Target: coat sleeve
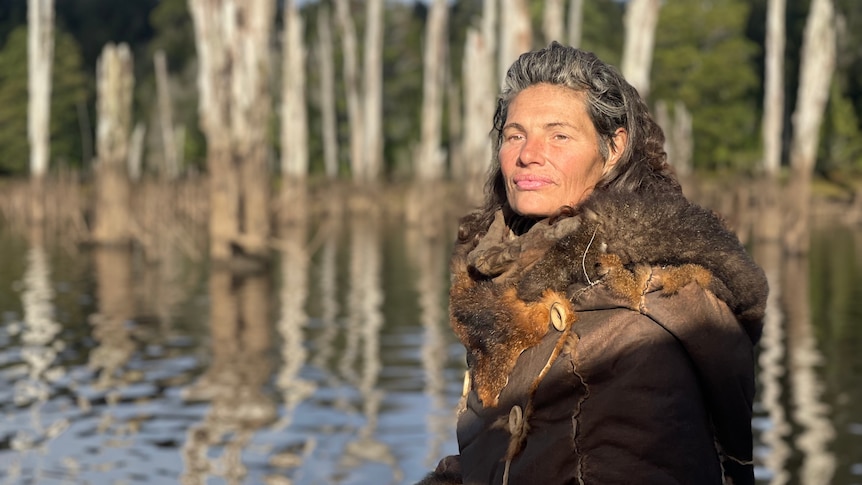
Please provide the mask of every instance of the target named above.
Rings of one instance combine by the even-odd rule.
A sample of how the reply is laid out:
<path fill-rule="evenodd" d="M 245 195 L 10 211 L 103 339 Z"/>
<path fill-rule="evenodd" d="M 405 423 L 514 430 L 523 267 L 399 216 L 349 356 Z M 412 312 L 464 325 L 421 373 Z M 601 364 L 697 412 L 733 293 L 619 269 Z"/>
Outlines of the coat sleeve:
<path fill-rule="evenodd" d="M 692 283 L 682 288 L 676 296 L 668 298 L 657 292 L 648 295 L 646 305 L 648 316 L 671 333 L 681 344 L 692 361 L 702 385 L 705 401 L 709 411 L 725 472 L 735 485 L 754 483 L 753 468 L 753 439 L 751 426 L 752 408 L 755 391 L 755 377 L 754 344 L 726 304 L 709 292 Z"/>

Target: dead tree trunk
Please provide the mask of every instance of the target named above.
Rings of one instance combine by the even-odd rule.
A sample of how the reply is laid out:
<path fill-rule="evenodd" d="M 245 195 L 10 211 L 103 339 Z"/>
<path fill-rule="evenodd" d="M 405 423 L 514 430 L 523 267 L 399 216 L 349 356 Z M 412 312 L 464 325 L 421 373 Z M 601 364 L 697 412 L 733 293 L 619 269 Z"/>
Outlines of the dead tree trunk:
<path fill-rule="evenodd" d="M 309 164 L 308 147 L 308 126 L 306 106 L 305 50 L 303 40 L 303 27 L 301 18 L 295 1 L 287 0 L 284 9 L 284 25 L 282 79 L 281 140 L 281 169 L 283 178 L 279 218 L 282 223 L 288 222 L 297 210 L 304 210 L 304 206 L 297 206 L 296 202 L 300 199 L 299 194 L 304 193 Z"/>
<path fill-rule="evenodd" d="M 477 201 L 481 199 L 481 178 L 489 166 L 491 157 L 491 141 L 489 135 L 490 122 L 493 116 L 495 99 L 495 89 L 492 45 L 488 45 L 480 32 L 468 28 L 463 64 L 464 120 L 463 151 L 464 173 L 455 173 L 456 177 L 463 177 L 468 191 L 468 197 Z"/>
<path fill-rule="evenodd" d="M 383 163 L 382 99 L 383 51 L 383 0 L 367 0 L 366 7 L 366 19 L 363 64 L 364 77 L 363 82 L 363 153 L 365 170 L 363 180 L 367 183 L 373 183 L 377 181 L 382 173 Z"/>
<path fill-rule="evenodd" d="M 442 126 L 442 101 L 445 76 L 446 59 L 448 8 L 446 0 L 433 0 L 427 20 L 424 48 L 423 71 L 423 96 L 421 114 L 421 137 L 418 155 L 415 159 L 414 174 L 419 181 L 442 180 L 445 168 L 445 159 L 440 150 Z"/>
<path fill-rule="evenodd" d="M 295 1 L 287 0 L 284 10 L 284 35 L 283 39 L 282 90 L 283 98 L 281 116 L 281 169 L 284 177 L 299 181 L 306 180 L 308 172 L 308 133 L 305 89 L 306 85 L 305 70 L 305 50 L 303 42 L 303 25 Z"/>
<path fill-rule="evenodd" d="M 468 28 L 463 63 L 463 93 L 464 129 L 461 158 L 464 162 L 464 171 L 453 173 L 458 178 L 464 180 L 466 185 L 465 190 L 469 201 L 477 203 L 482 200 L 482 179 L 490 165 L 491 157 L 491 141 L 489 137 L 489 124 L 494 114 L 497 87 L 494 50 L 497 19 L 497 0 L 484 0 L 480 32 L 472 28 Z"/>
<path fill-rule="evenodd" d="M 564 22 L 565 18 L 564 11 L 564 0 L 545 0 L 544 5 L 542 27 L 546 45 L 552 41 L 564 42 Z"/>
<path fill-rule="evenodd" d="M 567 36 L 568 44 L 574 47 L 580 47 L 582 37 L 583 15 L 583 0 L 570 0 L 568 15 L 568 25 Z"/>
<path fill-rule="evenodd" d="M 660 0 L 631 0 L 627 5 L 624 19 L 625 27 L 625 41 L 621 64 L 622 73 L 626 78 L 639 92 L 642 97 L 646 99 L 649 95 L 650 85 L 650 72 L 654 47 L 655 33 L 661 4 Z"/>
<path fill-rule="evenodd" d="M 54 46 L 54 0 L 28 0 L 28 138 L 30 146 L 30 167 L 31 183 L 30 220 L 33 226 L 42 225 L 45 216 L 44 181 L 48 167 L 50 152 L 50 111 Z"/>
<path fill-rule="evenodd" d="M 763 156 L 762 167 L 765 173 L 772 177 L 776 176 L 780 168 L 784 110 L 784 76 L 785 30 L 786 0 L 769 0 L 767 11 L 766 49 L 764 89 L 764 110 L 762 130 L 763 142 Z"/>
<path fill-rule="evenodd" d="M 318 12 L 317 22 L 318 30 L 318 60 L 320 80 L 320 102 L 324 165 L 326 176 L 332 180 L 338 177 L 338 158 L 339 148 L 337 135 L 335 89 L 334 49 L 333 45 L 330 10 L 325 6 L 321 6 Z"/>
<path fill-rule="evenodd" d="M 142 175 L 144 141 L 146 133 L 145 123 L 140 121 L 136 123 L 131 135 L 129 143 L 129 152 L 127 158 L 127 172 L 130 180 L 133 184 L 139 181 Z"/>
<path fill-rule="evenodd" d="M 656 119 L 666 134 L 665 147 L 668 161 L 674 168 L 678 177 L 683 181 L 687 180 L 693 171 L 692 162 L 693 149 L 692 118 L 684 103 L 678 100 L 673 104 L 673 111 L 671 115 L 669 106 L 665 100 L 659 100 L 656 104 Z"/>
<path fill-rule="evenodd" d="M 131 212 L 130 185 L 127 168 L 127 161 L 131 131 L 131 113 L 134 82 L 132 54 L 127 44 L 123 43 L 116 46 L 112 44 L 105 45 L 97 65 L 97 89 L 98 93 L 97 106 L 98 117 L 97 124 L 97 146 L 95 219 L 93 231 L 93 241 L 100 244 L 115 245 L 127 243 L 131 240 L 130 216 Z"/>
<path fill-rule="evenodd" d="M 814 169 L 819 141 L 819 132 L 829 94 L 831 81 L 836 62 L 836 40 L 834 7 L 831 0 L 812 0 L 805 28 L 800 65 L 799 84 L 796 108 L 792 116 L 793 132 L 790 157 L 793 170 L 811 173 Z"/>
<path fill-rule="evenodd" d="M 159 119 L 163 152 L 163 164 L 160 171 L 161 175 L 169 180 L 175 179 L 179 172 L 177 152 L 173 119 L 173 114 L 165 52 L 160 49 L 154 55 L 154 62 L 156 77 Z"/>
<path fill-rule="evenodd" d="M 207 159 L 210 182 L 210 256 L 216 262 L 230 262 L 236 258 L 249 257 L 260 260 L 268 257 L 270 182 L 267 167 L 267 129 L 271 113 L 269 46 L 274 22 L 275 0 L 190 0 L 190 9 L 194 23 L 199 65 L 198 81 L 200 94 L 199 108 L 201 128 L 207 140 Z"/>
<path fill-rule="evenodd" d="M 462 159 L 463 152 L 461 149 L 463 129 L 462 122 L 463 120 L 461 110 L 462 103 L 461 98 L 462 92 L 457 80 L 452 77 L 452 73 L 447 64 L 445 80 L 446 100 L 446 112 L 448 123 L 448 147 L 444 148 L 445 152 L 449 160 L 449 174 L 451 175 L 458 171 L 463 172 L 464 161 Z"/>
<path fill-rule="evenodd" d="M 801 56 L 800 77 L 796 108 L 792 117 L 793 131 L 790 156 L 793 174 L 788 195 L 787 225 L 783 228 L 785 248 L 790 253 L 807 254 L 809 247 L 810 184 L 815 166 L 821 124 L 829 94 L 832 75 L 836 62 L 836 35 L 832 0 L 812 0 L 806 24 Z"/>
<path fill-rule="evenodd" d="M 764 85 L 764 111 L 762 127 L 763 147 L 762 169 L 765 175 L 761 190 L 756 191 L 759 208 L 764 215 L 757 226 L 757 238 L 762 241 L 776 242 L 782 238 L 782 222 L 780 202 L 780 190 L 778 176 L 781 165 L 783 140 L 784 110 L 784 61 L 786 37 L 785 30 L 786 0 L 768 0 L 767 17 Z"/>
<path fill-rule="evenodd" d="M 495 59 L 498 25 L 500 23 L 499 14 L 499 0 L 483 0 L 483 5 L 480 32 L 486 54 L 484 61 L 491 71 L 488 75 L 494 85 L 492 95 L 496 98 L 496 88 L 500 83 L 494 80 L 495 66 Z"/>
<path fill-rule="evenodd" d="M 499 36 L 499 67 L 501 74 L 501 79 L 505 77 L 506 72 L 511 64 L 517 59 L 519 55 L 530 50 L 532 46 L 532 30 L 529 11 L 529 2 L 525 0 L 510 0 L 501 10 Z"/>
<path fill-rule="evenodd" d="M 348 1 L 343 0 L 335 2 L 336 14 L 338 21 L 342 45 L 345 94 L 347 106 L 350 151 L 349 155 L 352 180 L 357 182 L 363 179 L 364 170 L 363 163 L 363 139 L 362 106 L 360 100 L 360 86 L 358 70 L 358 49 L 355 29 L 350 10 Z"/>

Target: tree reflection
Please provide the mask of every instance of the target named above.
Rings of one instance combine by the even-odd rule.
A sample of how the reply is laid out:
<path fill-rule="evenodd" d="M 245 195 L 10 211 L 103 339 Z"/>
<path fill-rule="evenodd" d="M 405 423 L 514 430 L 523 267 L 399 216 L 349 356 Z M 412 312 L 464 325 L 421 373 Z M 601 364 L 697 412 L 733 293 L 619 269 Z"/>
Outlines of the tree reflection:
<path fill-rule="evenodd" d="M 63 368 L 56 365 L 57 354 L 64 346 L 63 341 L 58 338 L 62 328 L 55 319 L 54 300 L 55 296 L 50 277 L 51 270 L 48 256 L 39 237 L 34 237 L 27 254 L 27 269 L 23 278 L 21 298 L 23 313 L 23 320 L 20 327 L 21 351 L 20 357 L 23 362 L 22 377 L 15 382 L 13 396 L 15 406 L 29 406 L 31 419 L 29 423 L 18 422 L 8 427 L 16 430 L 9 443 L 12 449 L 22 451 L 36 448 L 63 432 L 70 425 L 66 419 L 60 419 L 52 423 L 44 423 L 40 409 L 51 399 L 53 383 L 64 376 L 65 372 Z"/>
<path fill-rule="evenodd" d="M 364 461 L 379 462 L 389 466 L 393 471 L 395 481 L 400 481 L 402 473 L 397 466 L 397 461 L 388 446 L 375 438 L 383 391 L 376 385 L 381 369 L 379 337 L 383 321 L 381 309 L 383 298 L 380 275 L 381 269 L 380 221 L 376 214 L 365 217 L 352 216 L 349 223 L 350 231 L 350 254 L 348 302 L 350 310 L 346 331 L 346 348 L 339 368 L 360 393 L 361 405 L 365 423 L 354 439 L 347 444 L 341 462 L 342 467 L 348 469 L 358 466 Z M 353 371 L 354 367 L 358 369 L 358 373 Z"/>
<path fill-rule="evenodd" d="M 767 455 L 762 459 L 764 464 L 771 472 L 770 485 L 781 485 L 787 483 L 790 476 L 786 468 L 791 451 L 787 441 L 792 430 L 782 403 L 782 379 L 786 372 L 785 318 L 780 303 L 781 291 L 782 246 L 773 239 L 771 242 L 763 242 L 755 246 L 755 258 L 765 271 L 770 288 L 762 337 L 760 343 L 761 350 L 758 361 L 760 368 L 759 378 L 761 385 L 760 402 L 767 414 L 769 422 L 761 433 L 761 439 L 766 448 Z"/>
<path fill-rule="evenodd" d="M 310 362 L 317 368 L 326 369 L 335 349 L 334 341 L 338 334 L 337 319 L 339 312 L 336 257 L 339 222 L 335 217 L 329 216 L 320 228 L 321 242 L 319 263 L 317 268 L 320 311 L 320 331 L 315 338 L 314 347 L 315 351 Z M 327 373 L 328 387 L 334 387 L 336 375 L 332 373 Z"/>
<path fill-rule="evenodd" d="M 217 268 L 212 270 L 209 282 L 212 360 L 204 375 L 183 393 L 186 401 L 208 401 L 210 406 L 202 421 L 189 428 L 183 450 L 185 468 L 182 478 L 184 484 L 206 483 L 209 476 L 222 477 L 228 483 L 243 483 L 247 470 L 240 456 L 256 430 L 273 422 L 276 416 L 276 409 L 272 398 L 264 392 L 264 386 L 272 370 L 267 354 L 272 346 L 268 314 L 268 276 L 261 274 L 239 275 Z M 211 457 L 218 450 L 222 451 L 220 456 Z"/>
<path fill-rule="evenodd" d="M 823 357 L 812 327 L 809 260 L 811 231 L 810 182 L 805 175 L 794 174 L 783 188 L 776 179 L 761 180 L 748 198 L 736 196 L 737 201 L 750 201 L 736 204 L 712 205 L 722 213 L 736 207 L 733 220 L 743 227 L 737 228 L 742 236 L 750 232 L 753 237 L 753 250 L 755 258 L 765 272 L 771 288 L 760 346 L 758 379 L 761 387 L 757 398 L 768 418 L 760 428 L 759 439 L 766 449 L 759 455 L 763 465 L 769 470 L 769 484 L 780 485 L 795 479 L 806 485 L 829 484 L 835 474 L 836 458 L 830 447 L 835 437 L 835 431 L 824 396 L 823 377 L 818 374 Z M 793 468 L 796 458 L 802 459 L 799 470 Z M 749 211 L 757 215 L 757 224 L 753 220 Z"/>
<path fill-rule="evenodd" d="M 835 457 L 828 447 L 835 436 L 835 431 L 829 417 L 829 408 L 823 401 L 822 380 L 815 369 L 823 363 L 823 356 L 817 348 L 817 342 L 813 332 L 810 314 L 809 263 L 808 257 L 786 257 L 783 279 L 784 301 L 787 321 L 788 362 L 792 401 L 794 405 L 793 419 L 802 428 L 793 441 L 803 456 L 802 467 L 800 471 L 800 483 L 814 485 L 831 483 L 835 468 Z"/>
<path fill-rule="evenodd" d="M 98 388 L 115 391 L 124 384 L 141 378 L 139 374 L 124 369 L 135 350 L 135 345 L 130 335 L 128 322 L 134 314 L 134 302 L 132 286 L 132 266 L 130 249 L 121 247 L 101 247 L 94 249 L 93 257 L 97 286 L 98 312 L 90 316 L 89 321 L 92 327 L 92 336 L 99 344 L 90 354 L 89 366 L 99 373 L 95 384 Z"/>
<path fill-rule="evenodd" d="M 284 409 L 279 420 L 273 427 L 278 430 L 287 429 L 292 423 L 297 405 L 309 397 L 314 391 L 315 387 L 312 382 L 301 378 L 299 374 L 306 362 L 308 356 L 304 343 L 304 328 L 309 320 L 305 308 L 308 292 L 308 272 L 309 266 L 307 213 L 301 209 L 295 214 L 290 223 L 281 227 L 281 266 L 280 317 L 277 323 L 277 330 L 281 337 L 281 351 L 282 365 L 276 376 L 275 386 L 281 391 Z M 300 465 L 313 446 L 313 441 L 308 441 L 299 453 L 287 450 L 272 457 L 271 462 L 284 468 L 294 468 Z M 307 207 L 307 200 L 303 193 L 301 200 L 295 201 L 294 207 Z"/>
<path fill-rule="evenodd" d="M 421 357 L 422 368 L 425 379 L 425 394 L 431 405 L 426 421 L 429 442 L 427 448 L 425 465 L 433 468 L 443 453 L 442 448 L 455 425 L 455 415 L 446 398 L 445 368 L 447 351 L 445 334 L 448 330 L 445 309 L 445 301 L 446 284 L 445 271 L 447 267 L 446 248 L 446 240 L 440 234 L 443 221 L 438 221 L 442 224 L 413 225 L 409 227 L 406 234 L 407 246 L 414 270 L 419 301 L 420 313 L 419 319 L 423 330 Z"/>

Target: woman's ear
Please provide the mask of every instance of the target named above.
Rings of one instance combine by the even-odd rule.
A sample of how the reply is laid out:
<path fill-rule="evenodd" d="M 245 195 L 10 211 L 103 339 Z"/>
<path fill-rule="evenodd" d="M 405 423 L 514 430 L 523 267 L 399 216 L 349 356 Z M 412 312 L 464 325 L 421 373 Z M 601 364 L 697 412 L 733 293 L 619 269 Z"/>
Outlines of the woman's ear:
<path fill-rule="evenodd" d="M 627 145 L 627 132 L 625 128 L 619 127 L 615 132 L 609 143 L 609 157 L 604 167 L 604 174 L 610 171 L 621 157 Z"/>

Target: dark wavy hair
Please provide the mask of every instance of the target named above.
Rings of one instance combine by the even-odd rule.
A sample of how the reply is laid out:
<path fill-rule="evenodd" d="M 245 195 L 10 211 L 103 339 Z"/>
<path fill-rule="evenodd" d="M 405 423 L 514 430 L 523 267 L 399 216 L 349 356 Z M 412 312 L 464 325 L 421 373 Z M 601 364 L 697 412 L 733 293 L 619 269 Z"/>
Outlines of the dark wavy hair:
<path fill-rule="evenodd" d="M 628 83 L 616 68 L 602 61 L 590 52 L 553 42 L 545 48 L 523 54 L 509 67 L 498 99 L 491 132 L 493 146 L 492 165 L 486 185 L 486 202 L 483 210 L 491 213 L 501 208 L 511 211 L 508 205 L 505 185 L 499 161 L 499 150 L 503 141 L 502 130 L 507 118 L 509 105 L 520 92 L 531 86 L 542 83 L 563 86 L 584 94 L 588 113 L 598 134 L 598 144 L 601 155 L 606 161 L 610 156 L 609 147 L 618 127 L 627 131 L 627 142 L 617 163 L 599 181 L 594 190 L 648 191 L 681 191 L 680 186 L 666 157 L 663 131 L 651 116 L 647 106 L 633 86 Z"/>

